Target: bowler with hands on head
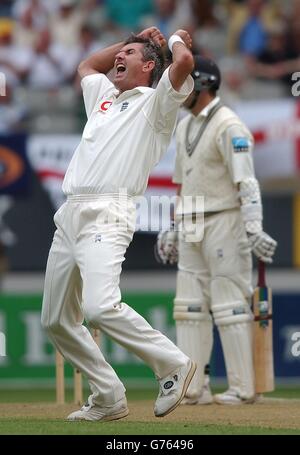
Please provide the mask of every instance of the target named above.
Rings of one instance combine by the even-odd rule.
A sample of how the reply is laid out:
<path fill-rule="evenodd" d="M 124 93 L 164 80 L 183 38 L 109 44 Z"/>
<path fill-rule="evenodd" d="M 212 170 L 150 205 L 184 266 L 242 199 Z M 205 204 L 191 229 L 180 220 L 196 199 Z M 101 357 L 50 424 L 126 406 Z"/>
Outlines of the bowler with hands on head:
<path fill-rule="evenodd" d="M 169 40 L 169 47 L 172 52 L 172 64 L 164 71 L 164 60 L 161 48 L 167 41 L 156 27 L 151 27 L 136 35 L 132 35 L 127 41 L 113 45 L 94 54 L 80 64 L 79 68 L 87 119 L 80 143 L 75 151 L 65 176 L 63 187 L 67 200 L 54 216 L 56 229 L 47 264 L 42 313 L 42 324 L 56 347 L 67 360 L 87 377 L 92 392 L 85 406 L 67 416 L 69 420 L 103 421 L 119 419 L 128 415 L 128 410 L 124 385 L 104 357 L 87 328 L 83 324 L 84 318 L 92 328 L 99 329 L 139 357 L 151 367 L 159 383 L 159 392 L 154 408 L 155 416 L 161 417 L 174 410 L 181 401 L 194 374 L 196 365 L 165 336 L 150 326 L 146 320 L 130 307 L 121 301 L 119 283 L 122 264 L 126 250 L 132 239 L 135 226 L 135 206 L 133 198 L 144 193 L 150 172 L 166 150 L 171 138 L 180 106 L 193 90 L 194 83 L 190 75 L 194 64 L 190 49 L 192 44 L 189 34 L 183 30 L 178 30 Z M 113 68 L 113 83 L 105 76 Z"/>

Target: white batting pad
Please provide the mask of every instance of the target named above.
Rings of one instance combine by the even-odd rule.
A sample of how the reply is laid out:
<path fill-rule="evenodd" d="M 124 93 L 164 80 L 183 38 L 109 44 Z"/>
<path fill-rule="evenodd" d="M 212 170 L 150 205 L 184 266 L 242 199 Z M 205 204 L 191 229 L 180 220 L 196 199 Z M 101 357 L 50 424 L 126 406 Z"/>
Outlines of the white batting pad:
<path fill-rule="evenodd" d="M 254 377 L 253 355 L 252 340 L 252 323 L 248 322 L 241 323 L 226 325 L 222 325 L 218 327 L 222 345 L 227 373 L 229 388 L 235 390 L 240 397 L 246 399 L 252 398 L 255 394 Z"/>

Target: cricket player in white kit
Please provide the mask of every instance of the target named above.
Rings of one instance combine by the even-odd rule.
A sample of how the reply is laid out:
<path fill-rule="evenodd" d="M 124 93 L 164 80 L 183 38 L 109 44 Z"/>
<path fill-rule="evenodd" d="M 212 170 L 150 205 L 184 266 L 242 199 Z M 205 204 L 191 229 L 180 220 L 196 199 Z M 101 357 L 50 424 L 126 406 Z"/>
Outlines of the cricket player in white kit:
<path fill-rule="evenodd" d="M 192 74 L 195 84 L 193 92 L 183 105 L 192 112 L 179 123 L 176 132 L 177 153 L 173 181 L 179 185 L 178 193 L 182 200 L 177 206 L 176 220 L 179 226 L 179 236 L 175 230 L 162 233 L 158 236 L 157 251 L 163 262 L 176 262 L 178 245 L 178 267 L 176 297 L 174 301 L 174 317 L 176 324 L 177 344 L 187 355 L 197 363 L 197 371 L 181 404 L 208 404 L 214 402 L 205 370 L 210 360 L 213 342 L 213 322 L 218 326 L 225 362 L 229 387 L 225 393 L 215 395 L 215 401 L 220 404 L 240 404 L 253 402 L 255 397 L 252 342 L 252 315 L 250 305 L 252 293 L 252 266 L 251 249 L 262 261 L 271 262 L 277 243 L 262 229 L 262 205 L 259 185 L 255 177 L 252 154 L 253 138 L 249 130 L 234 112 L 224 105 L 216 94 L 221 81 L 220 71 L 216 64 L 209 59 L 195 56 L 195 66 Z M 186 197 L 198 198 L 204 197 L 204 213 L 187 214 L 184 209 Z M 202 223 L 202 228 L 195 229 L 194 223 Z"/>
<path fill-rule="evenodd" d="M 112 420 L 125 417 L 128 413 L 124 386 L 111 366 L 107 363 L 88 330 L 82 325 L 84 318 L 92 328 L 98 328 L 145 361 L 153 370 L 159 382 L 160 390 L 154 409 L 155 416 L 165 416 L 181 402 L 197 366 L 167 338 L 148 324 L 143 318 L 121 300 L 119 281 L 124 254 L 132 239 L 135 226 L 135 206 L 132 197 L 141 195 L 146 189 L 149 173 L 165 151 L 171 138 L 180 105 L 193 90 L 193 80 L 190 75 L 194 62 L 190 51 L 191 39 L 187 31 L 179 30 L 169 39 L 169 47 L 173 53 L 173 63 L 163 73 L 163 56 L 161 48 L 167 42 L 157 28 L 151 26 L 137 36 L 133 35 L 127 42 L 114 45 L 100 51 L 81 63 L 79 67 L 86 111 L 88 119 L 80 142 L 69 165 L 63 184 L 63 190 L 68 200 L 56 213 L 54 219 L 57 228 L 50 251 L 47 266 L 42 313 L 42 323 L 56 347 L 69 362 L 87 377 L 92 391 L 87 404 L 69 416 L 68 420 Z M 114 72 L 113 84 L 106 75 L 112 68 Z M 152 83 L 157 83 L 157 88 L 151 88 Z"/>

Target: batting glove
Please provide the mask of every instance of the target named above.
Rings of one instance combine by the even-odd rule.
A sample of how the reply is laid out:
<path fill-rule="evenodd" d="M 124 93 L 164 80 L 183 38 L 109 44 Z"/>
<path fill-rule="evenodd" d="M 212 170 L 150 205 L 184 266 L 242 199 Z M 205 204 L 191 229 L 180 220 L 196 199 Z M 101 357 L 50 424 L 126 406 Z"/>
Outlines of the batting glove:
<path fill-rule="evenodd" d="M 249 241 L 252 252 L 262 261 L 266 263 L 272 263 L 273 259 L 272 258 L 275 252 L 277 246 L 277 242 L 267 234 L 263 231 L 257 232 L 259 233 L 249 235 Z"/>
<path fill-rule="evenodd" d="M 174 264 L 178 262 L 178 233 L 175 229 L 174 223 L 169 231 L 162 231 L 158 234 L 156 243 L 155 248 L 155 256 L 158 262 L 162 262 L 164 264 Z"/>

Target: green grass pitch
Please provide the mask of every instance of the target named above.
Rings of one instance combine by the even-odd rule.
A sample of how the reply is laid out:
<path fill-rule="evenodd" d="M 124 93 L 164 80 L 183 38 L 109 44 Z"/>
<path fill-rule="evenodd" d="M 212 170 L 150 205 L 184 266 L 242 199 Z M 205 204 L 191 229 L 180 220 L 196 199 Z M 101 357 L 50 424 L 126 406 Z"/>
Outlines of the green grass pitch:
<path fill-rule="evenodd" d="M 156 390 L 127 390 L 127 396 L 130 412 L 128 417 L 119 421 L 107 422 L 66 422 L 65 418 L 69 411 L 77 408 L 72 402 L 72 396 L 71 391 L 67 391 L 66 400 L 68 404 L 58 407 L 55 403 L 55 390 L 0 390 L 0 434 L 13 435 L 124 435 L 300 435 L 300 388 L 281 388 L 266 396 L 263 403 L 233 407 L 213 405 L 209 406 L 180 406 L 170 415 L 161 419 L 154 418 L 152 407 L 156 394 Z"/>

